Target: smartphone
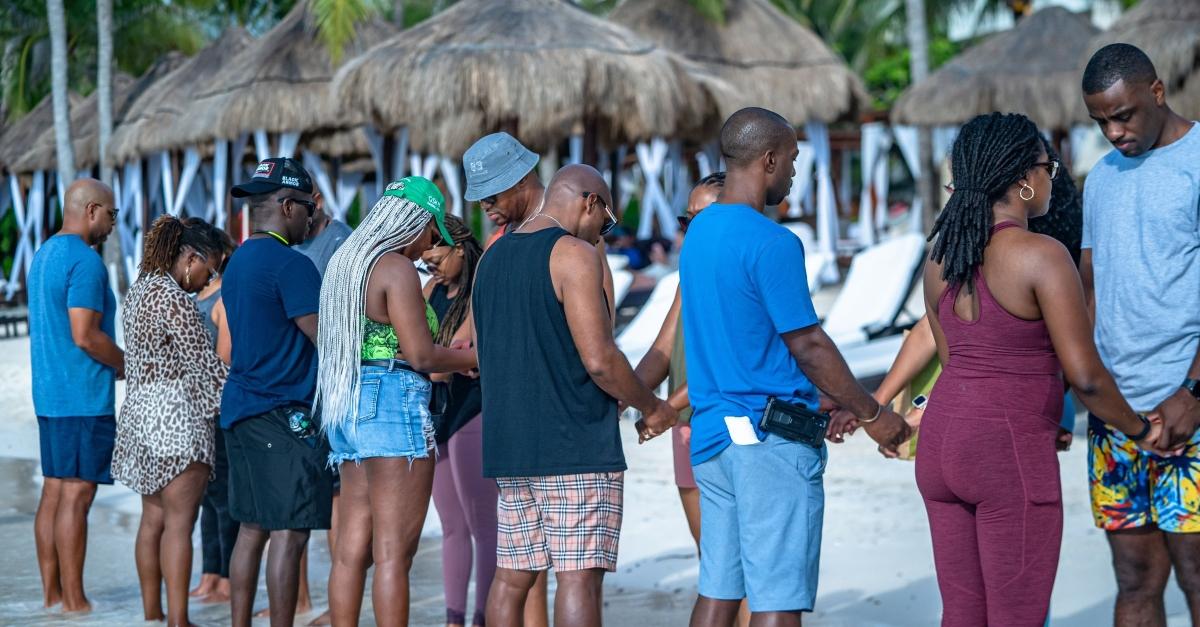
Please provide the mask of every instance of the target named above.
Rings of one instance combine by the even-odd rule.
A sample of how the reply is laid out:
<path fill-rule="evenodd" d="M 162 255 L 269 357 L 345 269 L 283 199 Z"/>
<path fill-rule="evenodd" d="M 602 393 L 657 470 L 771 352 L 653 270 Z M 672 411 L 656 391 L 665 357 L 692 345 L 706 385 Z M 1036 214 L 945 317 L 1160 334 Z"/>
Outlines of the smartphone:
<path fill-rule="evenodd" d="M 927 404 L 928 400 L 927 395 L 921 394 L 913 398 L 912 402 L 912 406 L 916 409 L 924 410 Z"/>

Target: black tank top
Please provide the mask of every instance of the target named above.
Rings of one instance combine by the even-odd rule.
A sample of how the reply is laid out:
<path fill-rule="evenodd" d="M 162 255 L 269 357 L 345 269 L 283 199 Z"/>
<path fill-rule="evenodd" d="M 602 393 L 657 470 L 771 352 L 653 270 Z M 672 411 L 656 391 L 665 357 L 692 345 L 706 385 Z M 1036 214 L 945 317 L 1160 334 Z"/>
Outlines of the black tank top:
<path fill-rule="evenodd" d="M 435 388 L 441 386 L 444 394 L 449 397 L 439 403 L 436 388 L 431 403 L 431 408 L 434 412 L 435 442 L 443 445 L 459 430 L 480 413 L 482 404 L 480 383 L 477 379 L 454 374 L 450 383 L 435 383 Z M 431 292 L 428 302 L 441 324 L 445 325 L 448 311 L 456 299 L 448 296 L 448 288 L 442 284 L 437 284 Z"/>
<path fill-rule="evenodd" d="M 549 274 L 550 254 L 558 240 L 569 233 L 556 227 L 530 233 L 509 233 L 495 242 L 481 258 L 476 277 L 473 302 L 483 397 L 483 473 L 489 477 L 538 476 L 624 471 L 626 466 L 621 445 L 615 400 L 592 382 L 576 348 Z"/>

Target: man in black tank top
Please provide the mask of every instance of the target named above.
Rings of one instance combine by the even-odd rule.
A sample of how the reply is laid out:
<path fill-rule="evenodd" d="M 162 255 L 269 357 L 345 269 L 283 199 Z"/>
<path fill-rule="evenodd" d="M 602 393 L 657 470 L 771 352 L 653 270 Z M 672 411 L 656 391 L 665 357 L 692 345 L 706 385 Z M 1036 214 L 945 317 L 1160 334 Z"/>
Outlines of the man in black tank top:
<path fill-rule="evenodd" d="M 617 417 L 618 399 L 642 411 L 646 418 L 638 427 L 643 439 L 653 438 L 673 426 L 678 414 L 639 381 L 615 343 L 603 286 L 603 268 L 593 246 L 615 224 L 609 188 L 594 167 L 575 165 L 560 170 L 547 189 L 543 208 L 520 227 L 494 243 L 480 260 L 472 299 L 483 396 L 483 463 L 485 476 L 496 478 L 499 486 L 497 571 L 488 601 L 487 623 L 500 626 L 520 623 L 525 597 L 540 572 L 553 567 L 557 575 L 556 616 L 569 616 L 573 625 L 600 625 L 603 573 L 615 570 L 622 509 L 624 460 Z"/>

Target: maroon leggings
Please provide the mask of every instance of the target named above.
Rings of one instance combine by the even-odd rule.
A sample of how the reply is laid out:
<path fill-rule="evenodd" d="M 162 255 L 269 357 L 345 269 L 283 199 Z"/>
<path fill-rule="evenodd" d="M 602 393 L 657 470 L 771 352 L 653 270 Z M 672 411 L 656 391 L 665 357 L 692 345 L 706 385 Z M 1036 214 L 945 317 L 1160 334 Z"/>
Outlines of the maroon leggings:
<path fill-rule="evenodd" d="M 1046 619 L 1059 558 L 1063 518 L 1059 470 L 1054 441 L 1058 426 L 1044 414 L 996 409 L 977 409 L 949 414 L 937 410 L 932 395 L 929 410 L 922 419 L 915 474 L 929 517 L 938 583 L 943 600 L 943 627 L 1041 627 Z"/>
<path fill-rule="evenodd" d="M 497 514 L 498 489 L 495 480 L 482 477 L 482 419 L 477 415 L 451 437 L 440 449 L 434 477 L 433 499 L 443 530 L 443 575 L 448 623 L 464 624 L 468 589 L 474 561 L 476 585 L 473 624 L 482 625 L 488 594 L 496 568 Z"/>

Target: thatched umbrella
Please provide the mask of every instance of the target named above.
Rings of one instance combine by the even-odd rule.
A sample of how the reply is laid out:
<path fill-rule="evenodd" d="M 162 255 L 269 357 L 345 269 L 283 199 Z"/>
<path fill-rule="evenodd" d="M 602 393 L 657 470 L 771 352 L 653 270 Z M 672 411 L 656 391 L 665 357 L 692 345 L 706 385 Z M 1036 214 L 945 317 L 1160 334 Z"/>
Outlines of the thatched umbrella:
<path fill-rule="evenodd" d="M 780 11 L 767 0 L 727 0 L 723 24 L 705 17 L 688 0 L 625 0 L 608 16 L 612 21 L 624 25 L 640 35 L 680 54 L 731 85 L 734 90 L 717 92 L 723 118 L 745 106 L 761 106 L 774 110 L 798 125 L 808 122 L 831 122 L 852 113 L 869 101 L 862 82 L 838 55 L 817 35 Z"/>
<path fill-rule="evenodd" d="M 328 49 L 318 38 L 315 19 L 303 0 L 290 13 L 265 35 L 251 44 L 225 65 L 213 79 L 200 87 L 177 127 L 178 133 L 172 138 L 175 145 L 187 145 L 218 139 L 233 139 L 245 133 L 261 130 L 270 133 L 296 132 L 300 133 L 357 126 L 362 121 L 348 118 L 335 101 L 326 97 L 335 68 Z M 396 29 L 382 20 L 374 19 L 358 25 L 355 38 L 343 52 L 349 58 L 396 33 Z"/>
<path fill-rule="evenodd" d="M 1117 20 L 1110 28 L 1093 39 L 1086 51 L 1087 56 L 1105 45 L 1119 42 L 1132 44 L 1143 50 L 1152 59 L 1159 76 L 1167 87 L 1168 101 L 1177 112 L 1191 119 L 1200 117 L 1200 3 L 1196 0 L 1143 0 Z M 1088 120 L 1084 115 L 1081 121 Z"/>
<path fill-rule="evenodd" d="M 39 139 L 49 128 L 51 134 L 54 126 L 52 100 L 48 93 L 40 103 L 24 116 L 8 127 L 0 140 L 0 167 L 14 173 L 12 165 L 34 146 Z M 72 109 L 78 106 L 81 99 L 76 93 L 69 92 L 69 105 Z"/>
<path fill-rule="evenodd" d="M 1061 7 L 1050 7 L 1022 19 L 1010 30 L 995 34 L 953 58 L 926 79 L 911 86 L 903 92 L 892 110 L 892 122 L 899 124 L 936 126 L 961 124 L 975 116 L 995 111 L 1024 113 L 1044 129 L 1067 129 L 1086 113 L 1079 91 L 1079 82 L 1083 66 L 1080 60 L 1089 43 L 1098 31 L 1085 16 L 1073 13 Z"/>
<path fill-rule="evenodd" d="M 71 107 L 71 132 L 77 169 L 88 170 L 99 163 L 99 132 L 98 93 L 94 92 L 78 104 Z M 158 61 L 137 80 L 121 72 L 114 74 L 112 88 L 114 125 L 119 126 L 130 105 L 154 83 L 180 66 L 186 57 L 177 52 L 171 52 Z M 33 146 L 11 164 L 13 170 L 19 172 L 55 169 L 57 154 L 54 130 L 52 125 L 38 137 Z"/>
<path fill-rule="evenodd" d="M 176 127 L 194 99 L 235 56 L 245 49 L 252 39 L 241 27 L 233 27 L 226 30 L 218 39 L 184 62 L 168 75 L 157 81 L 130 105 L 121 122 L 114 130 L 110 146 L 110 155 L 116 164 L 161 151 L 183 148 L 182 144 L 175 143 Z"/>
<path fill-rule="evenodd" d="M 498 129 L 508 130 L 533 147 L 542 150 L 587 127 L 595 129 L 599 143 L 610 146 L 663 136 L 676 137 L 697 132 L 714 120 L 715 108 L 708 90 L 684 70 L 683 59 L 614 23 L 598 18 L 561 0 L 462 0 L 446 11 L 394 37 L 347 63 L 339 72 L 333 92 L 344 111 L 366 116 L 378 129 L 389 132 L 408 126 L 412 148 L 457 158 L 476 138 Z"/>

